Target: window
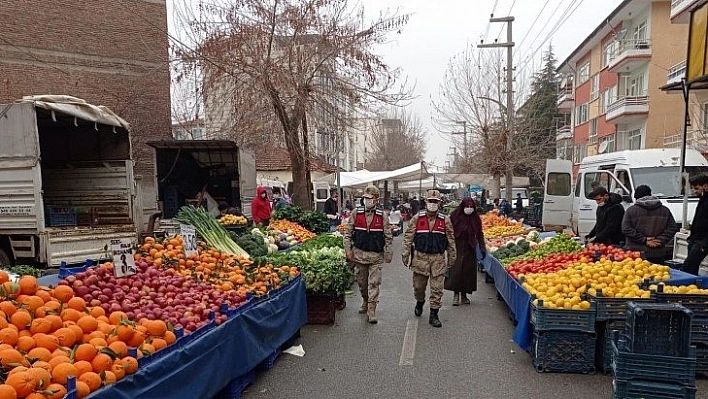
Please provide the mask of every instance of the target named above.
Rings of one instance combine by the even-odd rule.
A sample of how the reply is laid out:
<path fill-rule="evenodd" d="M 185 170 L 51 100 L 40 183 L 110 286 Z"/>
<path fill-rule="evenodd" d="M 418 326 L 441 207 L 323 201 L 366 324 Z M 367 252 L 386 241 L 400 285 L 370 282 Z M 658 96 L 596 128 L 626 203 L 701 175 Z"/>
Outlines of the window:
<path fill-rule="evenodd" d="M 603 187 L 609 190 L 609 175 L 604 172 L 591 172 L 584 174 L 584 191 L 587 198 L 592 199 L 590 195 L 594 188 L 598 186 Z"/>
<path fill-rule="evenodd" d="M 578 85 L 579 85 L 585 82 L 589 79 L 590 66 L 590 62 L 587 62 L 581 66 L 578 70 Z"/>
<path fill-rule="evenodd" d="M 642 148 L 642 129 L 635 129 L 627 131 L 618 132 L 617 137 L 616 149 L 621 150 L 636 150 Z"/>
<path fill-rule="evenodd" d="M 608 153 L 613 152 L 616 150 L 615 145 L 615 136 L 616 135 L 612 134 L 610 135 L 599 139 L 599 143 L 598 152 L 601 153 Z M 607 143 L 606 148 L 604 151 L 599 151 L 602 149 L 603 143 Z"/>
<path fill-rule="evenodd" d="M 329 198 L 329 190 L 325 188 L 318 188 L 316 191 L 316 198 L 319 200 L 325 200 Z"/>
<path fill-rule="evenodd" d="M 641 73 L 637 75 L 630 75 L 624 76 L 624 86 L 625 96 L 642 96 L 646 95 L 647 90 L 646 85 L 646 81 L 644 73 Z"/>
<path fill-rule="evenodd" d="M 598 122 L 597 118 L 593 118 L 590 122 L 589 129 L 589 142 L 594 145 L 597 141 L 597 130 Z"/>
<path fill-rule="evenodd" d="M 708 132 L 708 103 L 704 103 L 701 105 L 702 115 L 703 116 L 701 129 L 703 133 Z"/>
<path fill-rule="evenodd" d="M 576 125 L 579 125 L 588 121 L 588 104 L 586 103 L 581 105 L 576 108 Z"/>
<path fill-rule="evenodd" d="M 602 68 L 606 67 L 616 55 L 619 47 L 618 40 L 611 40 L 603 46 L 602 63 Z"/>
<path fill-rule="evenodd" d="M 648 29 L 647 20 L 643 20 L 633 27 L 633 39 L 635 40 L 635 44 L 639 44 L 647 39 L 648 35 Z"/>
<path fill-rule="evenodd" d="M 571 175 L 567 173 L 549 173 L 547 179 L 547 194 L 555 196 L 567 196 L 571 194 Z"/>
<path fill-rule="evenodd" d="M 190 132 L 193 140 L 200 140 L 204 139 L 203 134 L 203 130 L 200 128 L 192 128 Z"/>
<path fill-rule="evenodd" d="M 576 180 L 575 193 L 575 197 L 578 198 L 580 197 L 581 185 L 582 179 L 580 175 L 579 174 L 577 181 Z"/>
<path fill-rule="evenodd" d="M 599 95 L 599 74 L 596 74 L 592 76 L 591 81 L 591 101 L 597 99 Z"/>
<path fill-rule="evenodd" d="M 587 151 L 586 144 L 581 144 L 577 146 L 576 145 L 575 152 L 574 163 L 578 164 L 581 163 L 587 154 Z"/>

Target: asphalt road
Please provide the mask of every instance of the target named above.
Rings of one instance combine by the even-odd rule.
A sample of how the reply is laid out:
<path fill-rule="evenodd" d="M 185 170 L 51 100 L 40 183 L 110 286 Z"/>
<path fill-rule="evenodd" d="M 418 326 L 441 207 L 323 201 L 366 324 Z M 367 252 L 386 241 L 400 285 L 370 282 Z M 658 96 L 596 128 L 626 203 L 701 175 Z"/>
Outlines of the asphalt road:
<path fill-rule="evenodd" d="M 504 301 L 497 301 L 494 287 L 484 283 L 483 274 L 478 275 L 478 291 L 471 297 L 472 305 L 451 307 L 452 293 L 446 290 L 440 315 L 444 327 L 437 329 L 428 325 L 428 307 L 421 318 L 414 317 L 411 272 L 402 265 L 400 258 L 401 236 L 395 240 L 394 262 L 384 268 L 380 301 L 377 313 L 380 323 L 373 325 L 367 324 L 365 315 L 357 314 L 361 299 L 355 285 L 353 295 L 347 296 L 347 308 L 337 312 L 336 324 L 329 326 L 306 325 L 302 330 L 299 341 L 306 353 L 302 358 L 287 354 L 281 355 L 273 369 L 258 374 L 256 382 L 248 388 L 243 397 L 247 399 L 262 398 L 362 398 L 366 397 L 405 398 L 611 398 L 612 378 L 598 374 L 591 375 L 539 373 L 533 368 L 530 355 L 515 345 L 512 340 L 513 329 Z M 708 380 L 699 380 L 697 398 L 708 398 Z"/>

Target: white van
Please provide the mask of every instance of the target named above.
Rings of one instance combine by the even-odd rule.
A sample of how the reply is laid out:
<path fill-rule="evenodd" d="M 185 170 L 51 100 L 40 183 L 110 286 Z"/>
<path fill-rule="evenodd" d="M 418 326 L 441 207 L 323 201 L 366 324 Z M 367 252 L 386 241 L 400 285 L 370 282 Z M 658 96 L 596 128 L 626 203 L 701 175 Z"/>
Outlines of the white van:
<path fill-rule="evenodd" d="M 512 196 L 511 203 L 513 208 L 515 209 L 516 205 L 517 194 L 521 194 L 522 204 L 525 209 L 529 207 L 529 193 L 527 188 L 522 188 L 512 187 Z M 500 198 L 506 198 L 506 192 L 505 188 L 501 188 L 500 193 Z"/>
<path fill-rule="evenodd" d="M 546 181 L 542 221 L 545 230 L 569 227 L 581 237 L 587 235 L 595 224 L 596 204 L 593 198 L 587 198 L 596 183 L 610 191 L 623 196 L 625 209 L 632 204 L 634 188 L 640 185 L 648 185 L 652 190 L 652 194 L 660 199 L 662 203 L 670 209 L 677 223 L 681 223 L 683 202 L 680 171 L 680 149 L 659 149 L 628 150 L 585 157 L 579 167 L 574 190 L 572 188 L 573 165 L 571 161 L 554 159 L 546 162 Z M 690 149 L 686 151 L 686 169 L 690 176 L 708 172 L 708 162 L 698 151 Z M 691 222 L 698 200 L 691 190 L 689 194 L 687 220 Z"/>

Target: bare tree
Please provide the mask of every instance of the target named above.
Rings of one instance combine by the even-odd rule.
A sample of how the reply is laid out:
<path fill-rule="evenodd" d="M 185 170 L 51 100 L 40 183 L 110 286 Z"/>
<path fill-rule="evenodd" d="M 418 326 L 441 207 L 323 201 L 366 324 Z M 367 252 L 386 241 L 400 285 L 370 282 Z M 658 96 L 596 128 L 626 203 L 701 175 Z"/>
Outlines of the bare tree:
<path fill-rule="evenodd" d="M 399 70 L 389 67 L 381 57 L 373 52 L 374 47 L 385 42 L 388 33 L 399 31 L 407 21 L 408 15 L 382 15 L 371 24 L 366 24 L 362 7 L 345 0 L 238 0 L 227 3 L 202 4 L 199 20 L 186 21 L 201 45 L 197 51 L 179 50 L 188 72 L 191 60 L 199 60 L 204 73 L 204 101 L 206 107 L 221 105 L 223 112 L 213 118 L 227 135 L 238 130 L 242 142 L 275 143 L 284 142 L 291 159 L 294 188 L 293 199 L 298 205 L 310 208 L 312 204 L 308 164 L 311 134 L 321 130 L 342 131 L 354 115 L 377 104 L 395 104 L 410 97 L 399 80 Z"/>
<path fill-rule="evenodd" d="M 403 109 L 396 108 L 391 111 L 381 115 L 372 129 L 371 134 L 372 150 L 366 160 L 367 169 L 375 171 L 384 170 L 393 170 L 408 166 L 416 162 L 422 161 L 426 148 L 425 132 L 419 118 Z"/>
<path fill-rule="evenodd" d="M 439 90 L 439 99 L 433 102 L 435 113 L 434 122 L 442 137 L 453 143 L 457 149 L 464 148 L 462 140 L 466 139 L 458 134 L 462 129 L 461 123 L 466 124 L 467 153 L 463 153 L 458 165 L 465 171 L 480 170 L 493 176 L 493 185 L 491 194 L 496 197 L 500 197 L 501 176 L 505 175 L 508 165 L 517 170 L 531 171 L 535 176 L 545 168 L 545 155 L 549 146 L 548 137 L 539 134 L 534 123 L 519 124 L 515 117 L 514 124 L 514 138 L 511 148 L 506 144 L 509 124 L 504 100 L 504 71 L 502 67 L 502 51 L 481 51 L 469 46 L 466 50 L 451 59 Z M 532 112 L 524 115 L 525 120 L 533 120 L 535 116 Z M 528 110 L 532 107 L 520 107 L 515 104 L 514 109 Z"/>
<path fill-rule="evenodd" d="M 465 51 L 456 55 L 449 61 L 448 66 L 439 89 L 439 99 L 432 101 L 435 115 L 433 120 L 442 137 L 452 143 L 459 149 L 464 148 L 463 141 L 467 141 L 467 154 L 463 150 L 459 165 L 463 170 L 469 172 L 474 164 L 494 177 L 492 193 L 497 198 L 500 194 L 500 178 L 504 173 L 505 167 L 509 159 L 506 149 L 505 129 L 507 125 L 505 108 L 500 100 L 503 96 L 501 85 L 503 74 L 501 67 L 501 53 L 494 51 L 479 51 L 470 45 Z M 461 123 L 465 124 L 467 134 L 464 138 L 452 134 L 462 131 Z"/>

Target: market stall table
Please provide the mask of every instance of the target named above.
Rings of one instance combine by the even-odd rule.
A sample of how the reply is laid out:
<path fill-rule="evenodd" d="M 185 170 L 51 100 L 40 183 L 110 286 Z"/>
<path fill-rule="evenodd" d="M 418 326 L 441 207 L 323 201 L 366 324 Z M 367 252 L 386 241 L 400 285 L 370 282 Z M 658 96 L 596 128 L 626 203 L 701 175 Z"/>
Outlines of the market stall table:
<path fill-rule="evenodd" d="M 225 322 L 193 340 L 180 344 L 184 338 L 177 341 L 175 348 L 155 361 L 139 368 L 137 372 L 114 384 L 103 388 L 89 395 L 90 399 L 130 399 L 142 397 L 185 399 L 184 398 L 212 398 L 232 380 L 253 370 L 294 336 L 307 321 L 305 286 L 303 279 L 299 276 L 285 286 L 262 298 L 253 298 L 242 306 Z"/>
<path fill-rule="evenodd" d="M 515 327 L 513 337 L 514 342 L 523 350 L 529 350 L 531 344 L 533 333 L 533 327 L 530 321 L 530 311 L 531 297 L 530 293 L 523 288 L 519 282 L 509 275 L 501 263 L 491 255 L 487 254 L 485 258 L 480 261 L 484 267 L 485 272 L 493 278 L 495 287 L 500 297 L 504 299 L 514 319 Z M 670 272 L 671 279 L 665 282 L 666 284 L 677 285 L 694 284 L 697 280 L 701 281 L 704 287 L 708 285 L 708 276 L 697 276 L 675 269 L 671 269 Z"/>

